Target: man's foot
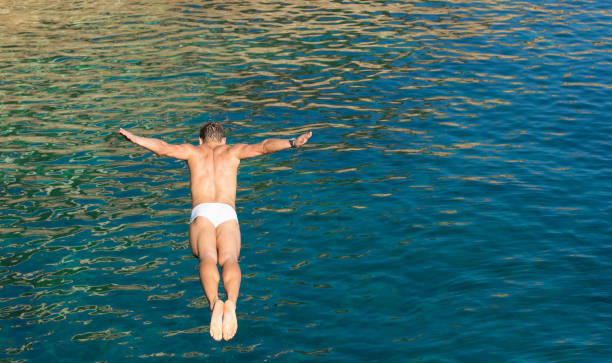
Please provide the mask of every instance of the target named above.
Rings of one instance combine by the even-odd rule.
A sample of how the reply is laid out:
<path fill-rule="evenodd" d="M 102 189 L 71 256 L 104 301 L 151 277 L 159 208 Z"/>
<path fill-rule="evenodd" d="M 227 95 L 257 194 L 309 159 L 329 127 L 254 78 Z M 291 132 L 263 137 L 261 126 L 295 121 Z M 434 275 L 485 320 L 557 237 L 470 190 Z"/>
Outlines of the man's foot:
<path fill-rule="evenodd" d="M 214 340 L 219 341 L 222 339 L 223 331 L 223 322 L 224 306 L 224 302 L 219 299 L 217 299 L 214 304 L 213 309 L 211 313 L 211 318 L 209 331 L 211 336 Z"/>
<path fill-rule="evenodd" d="M 232 339 L 236 333 L 237 329 L 237 320 L 235 311 L 236 307 L 235 303 L 229 300 L 224 303 L 223 310 L 223 339 L 228 340 Z"/>

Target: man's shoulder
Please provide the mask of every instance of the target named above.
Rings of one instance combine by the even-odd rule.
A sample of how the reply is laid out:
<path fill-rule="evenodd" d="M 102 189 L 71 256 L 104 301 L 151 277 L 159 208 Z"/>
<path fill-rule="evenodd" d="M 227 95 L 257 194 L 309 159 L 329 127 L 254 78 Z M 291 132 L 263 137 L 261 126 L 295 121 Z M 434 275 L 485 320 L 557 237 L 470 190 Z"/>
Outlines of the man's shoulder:
<path fill-rule="evenodd" d="M 235 152 L 246 146 L 248 144 L 239 143 L 235 143 L 237 144 L 228 144 L 220 145 L 226 147 L 225 151 L 226 150 L 230 152 Z"/>
<path fill-rule="evenodd" d="M 238 155 L 240 149 L 242 144 L 224 144 L 216 147 L 215 146 L 214 152 L 216 153 L 229 155 L 234 156 Z"/>

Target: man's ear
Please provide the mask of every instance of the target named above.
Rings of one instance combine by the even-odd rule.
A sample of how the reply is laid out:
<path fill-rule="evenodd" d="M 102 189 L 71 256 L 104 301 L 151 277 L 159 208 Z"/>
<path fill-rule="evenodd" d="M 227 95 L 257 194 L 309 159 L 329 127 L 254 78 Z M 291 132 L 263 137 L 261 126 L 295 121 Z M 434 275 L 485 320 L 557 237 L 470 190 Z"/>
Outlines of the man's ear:
<path fill-rule="evenodd" d="M 202 145 L 203 143 L 203 141 L 201 137 L 199 139 L 199 145 Z"/>
<path fill-rule="evenodd" d="M 223 137 L 222 140 L 222 144 L 226 144 L 226 137 Z"/>

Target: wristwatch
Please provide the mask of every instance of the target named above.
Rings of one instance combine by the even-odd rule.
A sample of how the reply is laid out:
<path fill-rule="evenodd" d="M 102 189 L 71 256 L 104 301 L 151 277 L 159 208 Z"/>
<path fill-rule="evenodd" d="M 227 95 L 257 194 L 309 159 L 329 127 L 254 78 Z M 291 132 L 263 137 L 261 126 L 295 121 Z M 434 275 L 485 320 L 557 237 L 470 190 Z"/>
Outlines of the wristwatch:
<path fill-rule="evenodd" d="M 297 148 L 295 144 L 296 139 L 295 138 L 291 138 L 290 140 L 289 138 L 290 148 Z"/>

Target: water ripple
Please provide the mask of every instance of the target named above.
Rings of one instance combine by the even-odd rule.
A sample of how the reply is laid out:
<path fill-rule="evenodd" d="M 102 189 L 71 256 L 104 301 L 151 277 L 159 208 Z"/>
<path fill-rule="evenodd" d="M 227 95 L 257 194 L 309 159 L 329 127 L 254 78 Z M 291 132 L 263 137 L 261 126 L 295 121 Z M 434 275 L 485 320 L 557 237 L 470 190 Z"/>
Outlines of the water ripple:
<path fill-rule="evenodd" d="M 611 353 L 607 326 L 610 277 L 610 149 L 610 11 L 604 2 L 443 1 L 439 2 L 366 1 L 270 2 L 74 2 L 28 0 L 0 4 L 0 270 L 0 360 L 91 360 L 90 352 L 101 352 L 100 360 L 215 358 L 256 361 L 291 360 L 389 360 L 506 360 L 605 360 Z M 190 205 L 187 167 L 181 162 L 157 157 L 127 144 L 116 134 L 119 126 L 174 143 L 197 143 L 197 127 L 208 119 L 225 123 L 230 142 L 251 142 L 270 137 L 289 137 L 313 129 L 312 141 L 301 149 L 242 162 L 237 203 L 243 236 L 242 271 L 238 337 L 222 347 L 206 339 L 208 312 L 198 281 L 197 262 L 189 253 L 186 227 Z"/>

